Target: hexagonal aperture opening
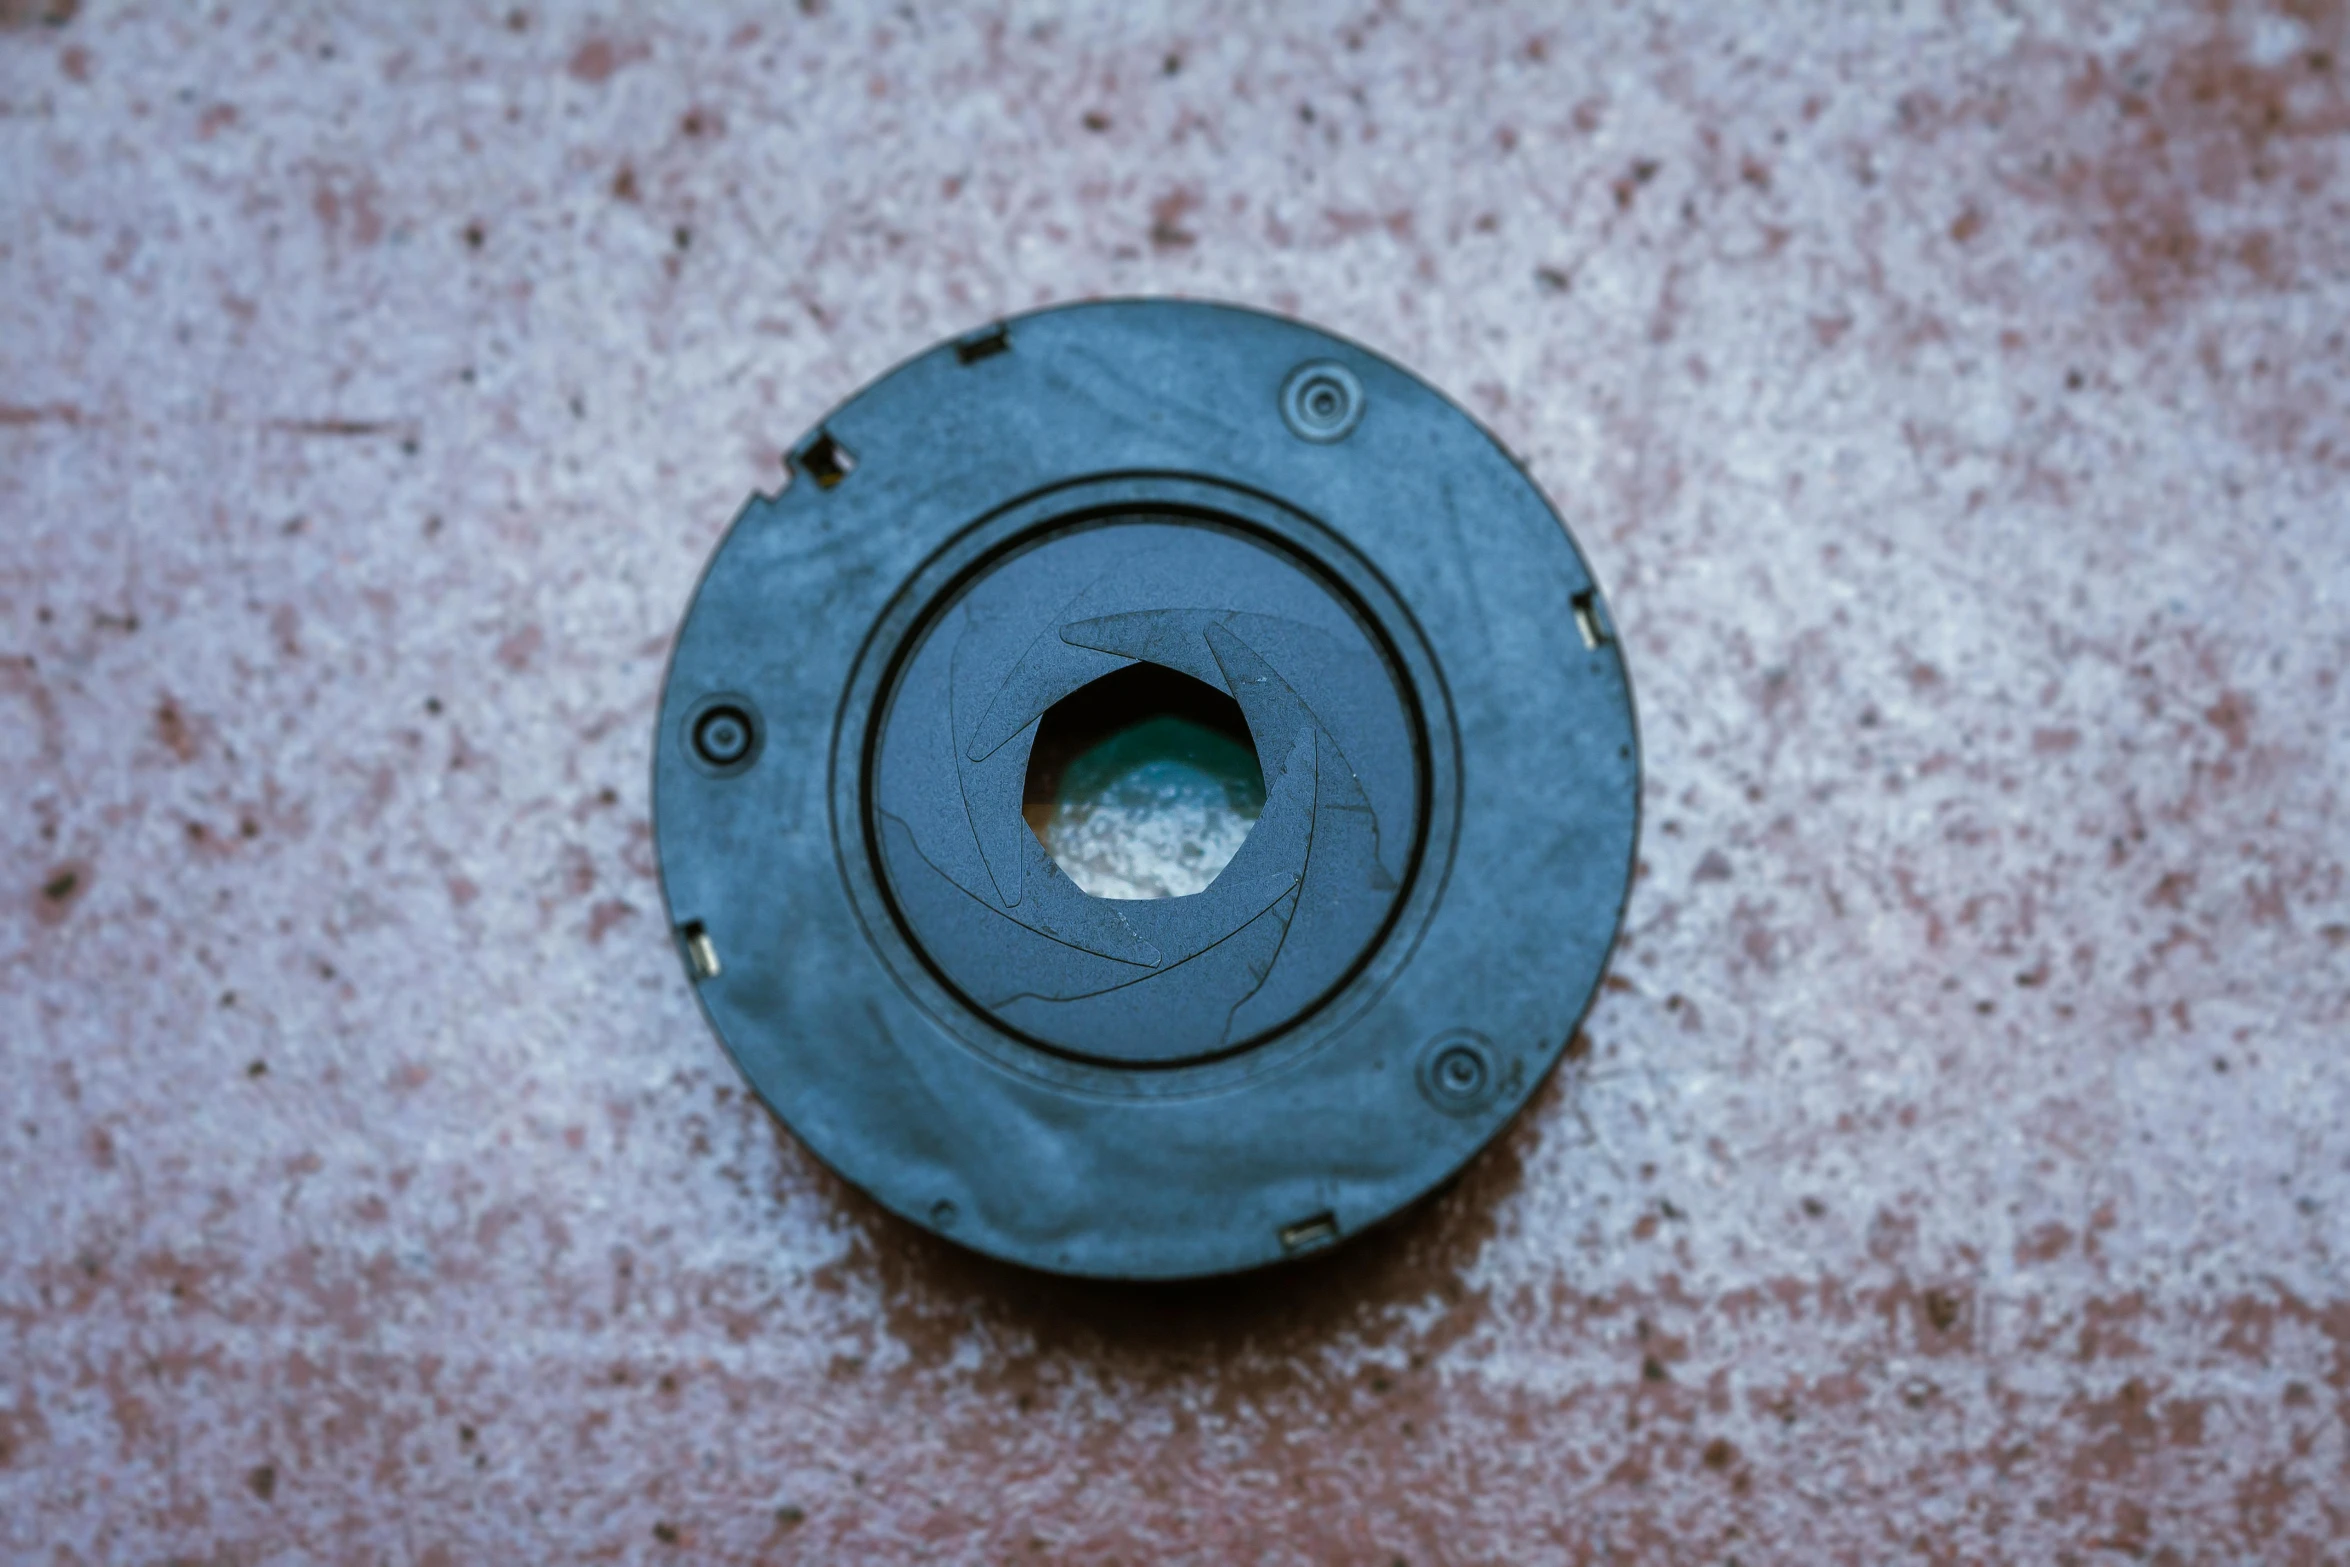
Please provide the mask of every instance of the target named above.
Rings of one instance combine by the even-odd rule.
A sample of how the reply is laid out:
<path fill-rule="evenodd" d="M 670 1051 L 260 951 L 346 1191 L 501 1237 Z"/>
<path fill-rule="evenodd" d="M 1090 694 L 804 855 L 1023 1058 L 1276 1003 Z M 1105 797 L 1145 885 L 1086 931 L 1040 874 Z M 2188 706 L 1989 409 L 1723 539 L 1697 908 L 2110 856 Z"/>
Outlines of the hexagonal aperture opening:
<path fill-rule="evenodd" d="M 1266 791 L 1261 765 L 1243 715 L 1231 696 L 1186 674 L 1154 664 L 1138 663 L 1087 684 L 1046 710 L 1033 747 L 1024 789 L 1023 814 L 1045 850 L 1083 892 L 1106 899 L 1148 899 L 1190 895 L 1204 890 L 1235 856 L 1262 811 Z"/>

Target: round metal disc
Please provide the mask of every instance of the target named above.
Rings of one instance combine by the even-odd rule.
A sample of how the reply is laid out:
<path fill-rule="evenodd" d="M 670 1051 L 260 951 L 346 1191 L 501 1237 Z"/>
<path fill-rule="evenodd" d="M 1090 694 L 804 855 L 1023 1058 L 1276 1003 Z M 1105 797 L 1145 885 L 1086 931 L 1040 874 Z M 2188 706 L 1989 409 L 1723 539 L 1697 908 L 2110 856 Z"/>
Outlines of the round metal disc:
<path fill-rule="evenodd" d="M 1250 1268 L 1327 1244 L 1376 1222 L 1442 1182 L 1502 1126 L 1556 1061 L 1598 983 L 1631 879 L 1639 775 L 1629 686 L 1597 591 L 1557 515 L 1500 447 L 1442 395 L 1368 351 L 1291 321 L 1214 305 L 1136 300 L 1045 310 L 920 356 L 858 393 L 793 450 L 794 483 L 747 506 L 714 556 L 676 641 L 657 734 L 654 829 L 679 948 L 715 1027 L 761 1098 L 828 1164 L 897 1213 L 985 1252 L 1047 1270 L 1164 1279 Z M 1203 892 L 1156 901 L 1092 898 L 1059 873 L 1020 813 L 1029 748 L 1053 703 L 1141 663 L 1196 678 L 1237 701 L 1265 775 L 1264 816 Z"/>

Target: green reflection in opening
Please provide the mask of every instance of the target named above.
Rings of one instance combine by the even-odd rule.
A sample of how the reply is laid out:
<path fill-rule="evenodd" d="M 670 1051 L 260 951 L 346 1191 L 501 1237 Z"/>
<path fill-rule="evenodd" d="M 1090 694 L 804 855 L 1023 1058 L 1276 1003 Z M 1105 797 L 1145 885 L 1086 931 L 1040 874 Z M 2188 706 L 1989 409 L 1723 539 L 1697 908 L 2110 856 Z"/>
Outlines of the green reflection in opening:
<path fill-rule="evenodd" d="M 1032 752 L 1023 812 L 1047 852 L 1084 892 L 1108 899 L 1179 897 L 1203 890 L 1232 859 L 1263 810 L 1266 785 L 1240 710 L 1228 696 L 1186 675 L 1140 663 L 1091 684 L 1047 711 Z"/>

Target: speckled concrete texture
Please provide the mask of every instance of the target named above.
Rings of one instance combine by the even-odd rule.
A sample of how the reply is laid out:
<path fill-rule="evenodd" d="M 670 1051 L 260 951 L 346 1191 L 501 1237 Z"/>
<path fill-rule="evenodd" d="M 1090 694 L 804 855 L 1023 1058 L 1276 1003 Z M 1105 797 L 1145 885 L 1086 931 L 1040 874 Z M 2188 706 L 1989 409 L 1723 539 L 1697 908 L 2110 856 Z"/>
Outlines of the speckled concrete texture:
<path fill-rule="evenodd" d="M 0 0 L 0 1093 L 0 1556 L 27 1563 L 174 1562 L 2320 1563 L 2350 1561 L 2350 822 L 2350 616 L 2350 24 L 2341 5 L 1469 5 L 208 7 Z M 667 637 L 720 530 L 823 409 L 932 339 L 1044 301 L 1168 291 L 1295 311 L 1409 364 L 1486 420 L 1557 500 L 1610 589 L 1640 697 L 1649 779 L 1642 871 L 1614 974 L 1559 1078 L 1455 1188 L 1390 1229 L 1286 1274 L 1171 1292 L 1073 1286 L 985 1265 L 878 1215 L 745 1099 L 663 933 L 647 838 L 647 743 Z"/>

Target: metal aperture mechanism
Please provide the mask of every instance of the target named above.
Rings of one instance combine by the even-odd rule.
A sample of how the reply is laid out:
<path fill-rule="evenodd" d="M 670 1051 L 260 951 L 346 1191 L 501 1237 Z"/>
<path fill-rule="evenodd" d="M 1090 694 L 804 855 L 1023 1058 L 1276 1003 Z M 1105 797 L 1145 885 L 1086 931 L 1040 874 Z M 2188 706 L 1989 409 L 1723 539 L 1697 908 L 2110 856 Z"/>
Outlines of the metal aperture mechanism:
<path fill-rule="evenodd" d="M 1143 300 L 1062 308 L 1012 320 L 914 359 L 861 392 L 792 449 L 796 483 L 747 506 L 716 553 L 678 636 L 658 727 L 654 824 L 678 948 L 715 1027 L 763 1100 L 827 1163 L 903 1217 L 999 1257 L 1070 1274 L 1161 1279 L 1246 1269 L 1338 1241 L 1427 1193 L 1491 1139 L 1555 1062 L 1598 984 L 1631 878 L 1639 779 L 1629 686 L 1594 583 L 1555 513 L 1490 437 L 1427 385 L 1364 350 L 1293 322 L 1226 307 Z M 1119 700 L 1141 676 L 1187 682 L 1232 709 L 1263 775 L 1254 826 L 1199 890 L 1164 897 L 1097 897 L 1063 869 L 1023 808 L 1049 714 Z"/>

